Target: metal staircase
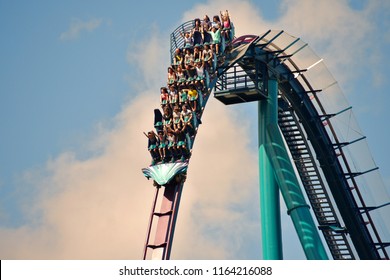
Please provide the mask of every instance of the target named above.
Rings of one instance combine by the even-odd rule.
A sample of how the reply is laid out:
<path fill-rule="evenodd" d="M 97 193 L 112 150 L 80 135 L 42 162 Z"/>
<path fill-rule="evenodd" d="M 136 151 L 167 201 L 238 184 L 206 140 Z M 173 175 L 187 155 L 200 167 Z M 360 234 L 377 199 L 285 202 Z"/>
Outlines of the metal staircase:
<path fill-rule="evenodd" d="M 348 231 L 342 227 L 320 174 L 314 158 L 297 118 L 291 108 L 289 108 L 283 111 L 279 111 L 279 126 L 291 153 L 292 157 L 313 210 L 319 224 L 319 228 L 323 233 L 325 240 L 334 259 L 355 259 L 347 238 Z"/>

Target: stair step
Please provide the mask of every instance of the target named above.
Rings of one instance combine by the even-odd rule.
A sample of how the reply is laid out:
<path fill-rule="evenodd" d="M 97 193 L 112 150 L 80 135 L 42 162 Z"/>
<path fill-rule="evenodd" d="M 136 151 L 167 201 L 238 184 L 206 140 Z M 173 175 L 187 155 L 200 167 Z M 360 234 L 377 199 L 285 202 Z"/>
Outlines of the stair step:
<path fill-rule="evenodd" d="M 174 212 L 171 210 L 170 210 L 166 212 L 155 212 L 152 214 L 159 217 L 163 216 L 170 215 Z"/>
<path fill-rule="evenodd" d="M 153 249 L 159 248 L 163 248 L 166 247 L 167 243 L 168 242 L 163 242 L 165 243 L 157 244 L 158 245 L 150 244 L 146 245 L 146 247 Z"/>

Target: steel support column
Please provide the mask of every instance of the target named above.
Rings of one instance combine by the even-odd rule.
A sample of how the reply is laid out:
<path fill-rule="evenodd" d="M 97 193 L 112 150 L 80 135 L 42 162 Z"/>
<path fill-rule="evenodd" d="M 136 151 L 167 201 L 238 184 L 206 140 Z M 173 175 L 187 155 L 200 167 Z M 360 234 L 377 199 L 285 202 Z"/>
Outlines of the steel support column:
<path fill-rule="evenodd" d="M 283 259 L 281 230 L 280 207 L 280 202 L 279 189 L 275 177 L 275 172 L 272 166 L 267 152 L 271 147 L 265 147 L 271 144 L 267 139 L 267 127 L 272 120 L 270 119 L 273 117 L 270 113 L 270 108 L 276 105 L 270 103 L 274 101 L 268 97 L 267 99 L 258 101 L 258 131 L 259 153 L 259 172 L 260 194 L 261 223 L 262 233 L 262 243 L 263 259 L 268 260 L 279 260 Z"/>
<path fill-rule="evenodd" d="M 269 120 L 266 130 L 266 139 L 267 145 L 265 145 L 266 151 L 272 165 L 272 169 L 275 173 L 274 175 L 283 197 L 289 214 L 292 220 L 307 259 L 312 260 L 321 260 L 328 259 L 327 255 L 310 212 L 310 208 L 305 199 L 295 172 L 278 126 L 278 103 L 277 99 L 278 93 L 278 84 L 276 79 L 269 79 L 268 84 L 268 106 L 266 110 Z"/>

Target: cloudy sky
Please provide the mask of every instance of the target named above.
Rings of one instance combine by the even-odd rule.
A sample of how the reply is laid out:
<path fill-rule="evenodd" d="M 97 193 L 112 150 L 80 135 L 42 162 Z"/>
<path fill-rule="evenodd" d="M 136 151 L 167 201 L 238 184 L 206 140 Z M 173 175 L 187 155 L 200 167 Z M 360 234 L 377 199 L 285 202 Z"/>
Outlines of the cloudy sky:
<path fill-rule="evenodd" d="M 243 1 L 234 0 L 184 1 L 94 1 L 90 0 L 80 1 L 8 1 L 0 0 L 0 137 L 0 259 L 141 259 L 153 194 L 152 183 L 144 178 L 141 171 L 150 161 L 143 132 L 152 128 L 153 110 L 159 106 L 159 87 L 164 84 L 169 58 L 169 33 L 183 22 L 206 14 L 212 16 L 228 8 L 236 27 L 236 35 L 261 34 L 270 29 L 283 30 L 304 40 L 322 57 L 353 107 L 357 119 L 368 140 L 369 146 L 386 184 L 390 183 L 389 151 L 387 145 L 389 135 L 387 107 L 390 102 L 389 89 L 390 2 L 386 0 L 315 0 Z M 212 98 L 203 117 L 181 202 L 172 254 L 172 259 L 261 259 L 256 145 L 256 105 L 252 104 L 227 107 Z M 285 259 L 300 259 L 305 258 L 288 218 L 283 216 Z"/>

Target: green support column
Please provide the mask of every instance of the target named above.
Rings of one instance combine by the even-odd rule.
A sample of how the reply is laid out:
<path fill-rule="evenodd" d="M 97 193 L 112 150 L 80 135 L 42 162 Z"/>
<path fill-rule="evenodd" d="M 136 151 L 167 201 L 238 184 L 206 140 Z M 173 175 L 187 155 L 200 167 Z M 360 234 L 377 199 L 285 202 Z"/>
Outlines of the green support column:
<path fill-rule="evenodd" d="M 265 146 L 270 144 L 267 138 L 267 127 L 271 120 L 271 114 L 269 114 L 269 109 L 272 104 L 269 104 L 270 99 L 259 101 L 258 108 L 258 130 L 259 152 L 259 172 L 260 194 L 261 221 L 262 233 L 262 241 L 263 259 L 268 260 L 283 260 L 281 228 L 279 189 L 275 179 L 275 173 L 268 156 L 266 150 L 270 148 Z"/>
<path fill-rule="evenodd" d="M 294 170 L 287 152 L 281 135 L 279 129 L 276 125 L 270 125 L 268 128 L 268 134 L 272 140 L 272 148 L 266 151 L 276 172 L 276 177 L 289 214 L 292 220 L 307 259 L 312 260 L 323 260 L 328 259 L 327 255 L 321 240 L 316 226 L 310 212 L 310 207 L 306 202 Z"/>
<path fill-rule="evenodd" d="M 287 207 L 288 213 L 292 220 L 307 259 L 312 260 L 323 260 L 328 258 L 317 229 L 310 212 L 310 207 L 306 202 L 286 148 L 280 131 L 278 125 L 278 107 L 277 103 L 278 85 L 276 80 L 270 79 L 268 83 L 268 107 L 266 111 L 270 120 L 267 124 L 266 133 L 266 139 L 267 145 L 265 145 L 266 152 L 271 162 L 277 182 Z"/>

